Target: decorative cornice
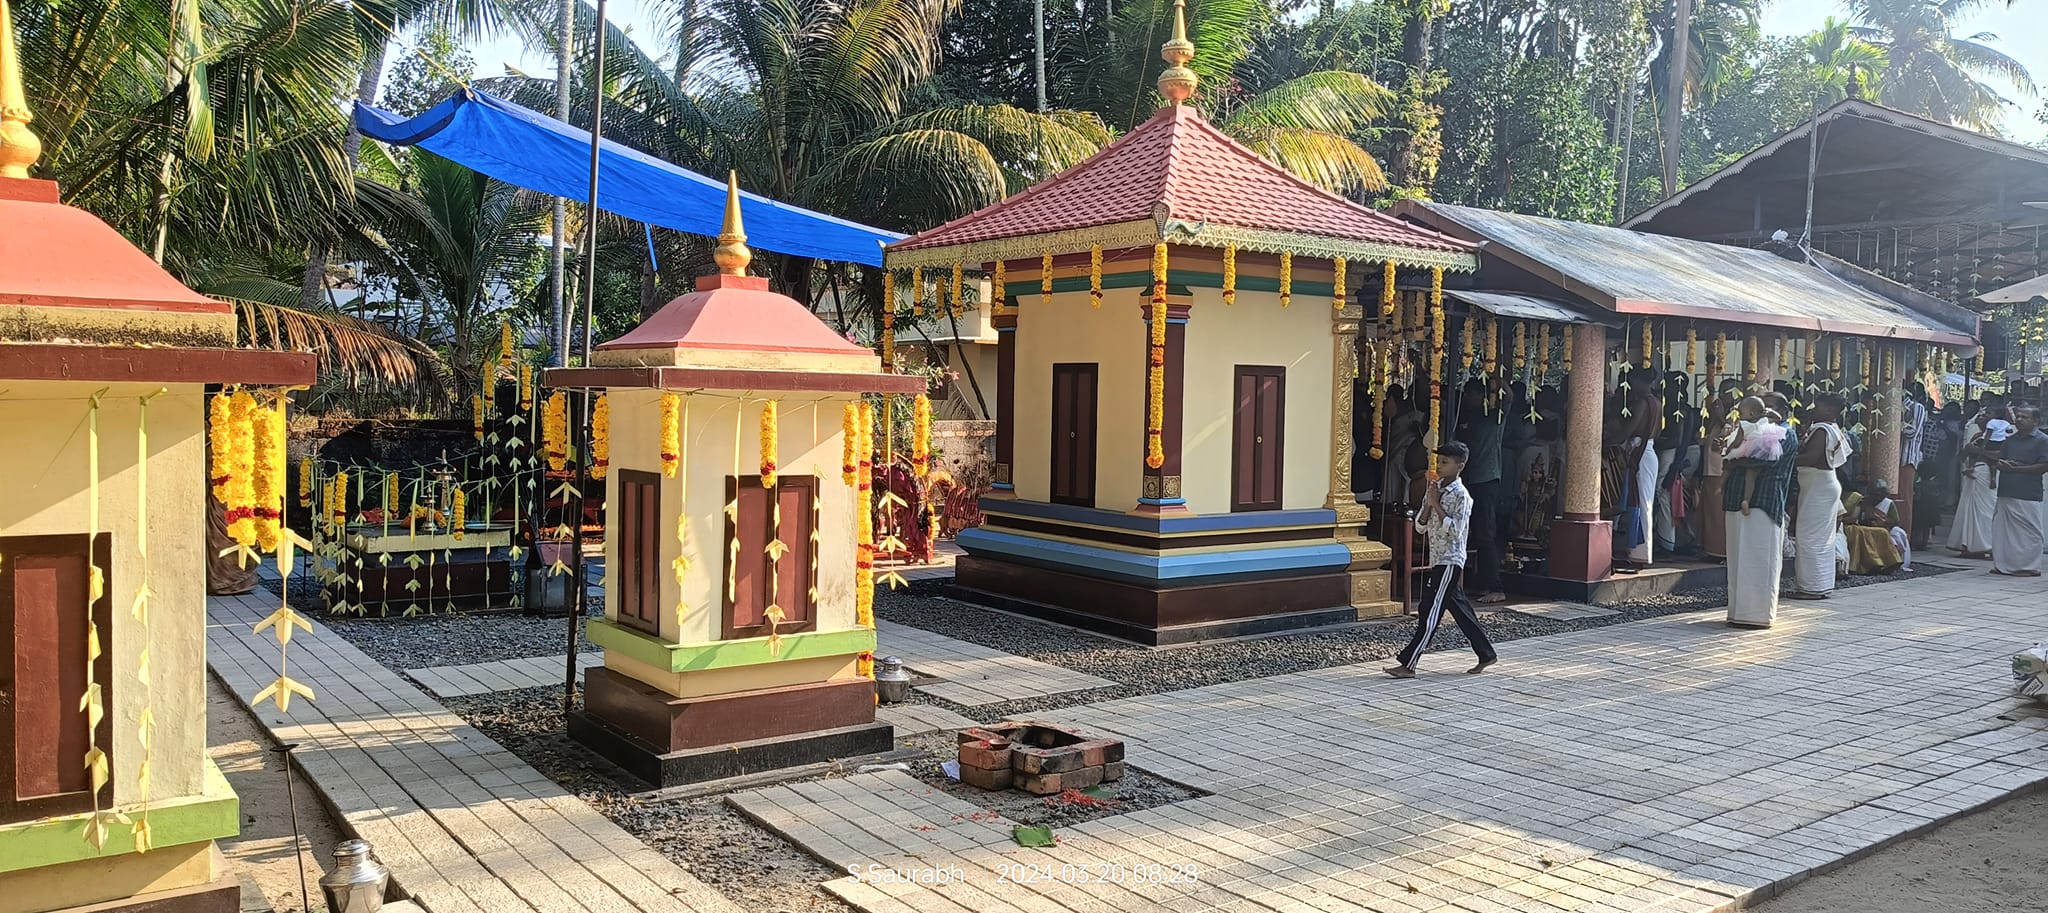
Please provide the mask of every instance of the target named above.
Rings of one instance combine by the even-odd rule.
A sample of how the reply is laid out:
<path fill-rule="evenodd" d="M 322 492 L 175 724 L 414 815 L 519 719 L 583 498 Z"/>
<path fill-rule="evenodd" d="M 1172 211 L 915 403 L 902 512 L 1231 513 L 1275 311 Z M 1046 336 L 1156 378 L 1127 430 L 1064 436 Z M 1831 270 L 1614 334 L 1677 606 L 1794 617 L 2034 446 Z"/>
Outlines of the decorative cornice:
<path fill-rule="evenodd" d="M 1403 267 L 1439 267 L 1452 272 L 1473 272 L 1478 266 L 1474 253 L 1431 250 L 1381 242 L 1354 241 L 1317 235 L 1228 226 L 1209 221 L 1193 222 L 1162 217 L 1050 233 L 884 253 L 887 269 L 901 269 L 1034 258 L 1050 251 L 1056 254 L 1082 252 L 1097 244 L 1107 250 L 1144 247 L 1160 242 L 1214 248 L 1236 247 L 1240 250 L 1328 259 L 1341 257 L 1354 262 L 1392 261 Z"/>

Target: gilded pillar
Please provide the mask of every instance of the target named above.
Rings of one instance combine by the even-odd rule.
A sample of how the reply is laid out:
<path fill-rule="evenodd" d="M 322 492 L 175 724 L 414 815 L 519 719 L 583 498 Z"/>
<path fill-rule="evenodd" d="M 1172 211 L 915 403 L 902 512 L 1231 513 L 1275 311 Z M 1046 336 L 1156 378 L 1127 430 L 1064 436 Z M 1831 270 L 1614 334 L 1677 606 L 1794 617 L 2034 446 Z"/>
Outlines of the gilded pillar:
<path fill-rule="evenodd" d="M 1141 496 L 1133 513 L 1150 514 L 1183 514 L 1188 512 L 1182 490 L 1183 411 L 1186 327 L 1191 315 L 1190 299 L 1182 294 L 1168 297 L 1167 307 L 1161 426 L 1161 467 L 1141 466 Z M 1153 304 L 1148 302 L 1140 308 L 1140 316 L 1149 328 Z M 1149 396 L 1149 387 L 1140 389 L 1143 395 Z"/>
<path fill-rule="evenodd" d="M 1348 549 L 1352 558 L 1347 567 L 1350 602 L 1360 620 L 1399 614 L 1399 604 L 1390 600 L 1391 573 L 1385 569 L 1392 555 L 1390 547 L 1367 536 L 1365 526 L 1371 515 L 1370 508 L 1358 502 L 1352 488 L 1352 459 L 1358 443 L 1353 438 L 1353 419 L 1357 406 L 1354 393 L 1354 378 L 1358 365 L 1357 338 L 1364 312 L 1363 305 L 1351 304 L 1333 310 L 1332 411 L 1331 422 L 1329 487 L 1325 507 L 1336 513 L 1334 538 Z"/>
<path fill-rule="evenodd" d="M 1014 309 L 991 317 L 997 333 L 997 408 L 994 469 L 990 498 L 1011 499 L 1015 497 L 1012 471 L 1014 456 L 1014 401 L 1016 385 L 1016 334 L 1018 315 Z"/>

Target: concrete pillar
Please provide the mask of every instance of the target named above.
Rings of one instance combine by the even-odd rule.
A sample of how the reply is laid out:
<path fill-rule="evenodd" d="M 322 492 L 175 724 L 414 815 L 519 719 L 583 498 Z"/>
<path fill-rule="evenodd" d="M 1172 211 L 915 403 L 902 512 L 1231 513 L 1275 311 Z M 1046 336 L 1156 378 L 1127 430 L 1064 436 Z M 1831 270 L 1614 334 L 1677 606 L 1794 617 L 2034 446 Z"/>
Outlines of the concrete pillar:
<path fill-rule="evenodd" d="M 1904 497 L 1900 487 L 1901 445 L 1901 400 L 1897 377 L 1881 377 L 1877 392 L 1878 415 L 1874 417 L 1874 434 L 1864 434 L 1865 442 L 1869 451 L 1863 465 L 1869 478 L 1884 480 L 1891 491 Z M 1879 359 L 1884 358 L 1880 349 Z"/>
<path fill-rule="evenodd" d="M 1600 503 L 1605 385 L 1606 330 L 1599 325 L 1581 324 L 1567 328 L 1573 334 L 1574 358 L 1567 384 L 1566 433 L 1566 460 L 1560 493 L 1562 518 L 1553 524 L 1548 565 L 1549 577 L 1579 581 L 1603 580 L 1612 570 L 1612 523 L 1600 517 Z"/>
<path fill-rule="evenodd" d="M 1016 344 L 1017 314 L 1014 309 L 992 317 L 992 323 L 998 334 L 996 362 L 997 406 L 994 469 L 989 498 L 1011 499 L 1015 497 L 1012 474 L 1014 445 L 1014 402 L 1016 383 Z"/>
<path fill-rule="evenodd" d="M 1184 390 L 1186 325 L 1192 314 L 1188 296 L 1168 296 L 1167 303 L 1161 432 L 1162 465 L 1156 469 L 1141 464 L 1141 496 L 1133 514 L 1189 514 L 1182 490 L 1182 423 Z M 1141 306 L 1140 315 L 1147 329 L 1144 338 L 1145 358 L 1149 358 L 1152 303 Z M 1141 376 L 1143 382 L 1139 390 L 1140 397 L 1149 399 L 1149 377 Z"/>

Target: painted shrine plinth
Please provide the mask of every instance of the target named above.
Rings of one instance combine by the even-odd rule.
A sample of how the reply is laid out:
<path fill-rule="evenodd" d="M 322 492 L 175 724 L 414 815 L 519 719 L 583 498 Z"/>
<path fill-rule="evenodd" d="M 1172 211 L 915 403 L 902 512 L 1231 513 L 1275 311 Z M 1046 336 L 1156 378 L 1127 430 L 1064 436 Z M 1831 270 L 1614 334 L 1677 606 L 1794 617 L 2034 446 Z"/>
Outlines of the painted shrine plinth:
<path fill-rule="evenodd" d="M 1399 610 L 1388 599 L 1387 548 L 1363 535 L 1368 512 L 1351 494 L 1352 423 L 1360 328 L 1378 315 L 1395 270 L 1471 270 L 1474 246 L 1400 222 L 1304 182 L 1223 134 L 1187 102 L 1198 80 L 1185 65 L 1194 52 L 1178 12 L 1159 88 L 1170 104 L 1096 156 L 1018 195 L 890 246 L 886 263 L 922 302 L 924 278 L 965 269 L 988 273 L 996 286 L 998 394 L 994 495 L 984 503 L 985 525 L 961 532 L 955 584 L 966 598 L 1150 644 L 1326 625 Z"/>
<path fill-rule="evenodd" d="M 189 290 L 109 226 L 85 211 L 61 204 L 56 184 L 25 177 L 34 162 L 6 3 L 0 0 L 0 429 L 0 474 L 10 485 L 0 504 L 0 913 L 88 910 L 229 913 L 240 908 L 238 885 L 223 865 L 214 841 L 239 833 L 239 800 L 206 755 L 207 385 L 290 386 L 313 381 L 312 355 L 236 350 L 232 307 Z"/>
<path fill-rule="evenodd" d="M 605 665 L 587 672 L 585 708 L 570 720 L 571 735 L 647 782 L 669 786 L 889 750 L 892 728 L 875 720 L 875 693 L 869 666 L 875 642 L 869 572 L 858 565 L 861 486 L 847 465 L 849 432 L 859 450 L 863 394 L 922 393 L 922 378 L 882 374 L 879 357 L 833 332 L 795 300 L 769 291 L 767 279 L 745 276 L 735 191 L 719 253 L 723 274 L 707 277 L 628 334 L 598 347 L 590 367 L 549 370 L 548 385 L 604 392 L 610 415 L 605 617 L 588 623 L 589 639 L 605 648 Z"/>

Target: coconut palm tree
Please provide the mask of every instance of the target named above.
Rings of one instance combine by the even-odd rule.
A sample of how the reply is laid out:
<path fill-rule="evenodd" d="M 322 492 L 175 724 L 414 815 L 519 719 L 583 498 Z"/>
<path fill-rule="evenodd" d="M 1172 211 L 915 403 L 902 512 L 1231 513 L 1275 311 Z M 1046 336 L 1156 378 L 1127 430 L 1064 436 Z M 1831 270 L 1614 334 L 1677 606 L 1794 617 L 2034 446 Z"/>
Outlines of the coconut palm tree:
<path fill-rule="evenodd" d="M 1801 39 L 1799 47 L 1806 56 L 1820 85 L 1820 95 L 1816 100 L 1817 105 L 1826 106 L 1854 96 L 1859 98 L 1872 95 L 1888 62 L 1885 50 L 1857 36 L 1848 22 L 1829 16 L 1821 29 Z"/>
<path fill-rule="evenodd" d="M 1854 35 L 1886 52 L 1878 98 L 1885 105 L 1945 122 L 1994 132 L 2003 108 L 2010 103 L 1988 79 L 2004 83 L 2028 98 L 2038 94 L 2033 80 L 2023 64 L 1987 44 L 1998 36 L 1984 31 L 1960 38 L 1953 33 L 1961 18 L 1988 4 L 1988 0 L 1845 0 L 1854 23 Z"/>

